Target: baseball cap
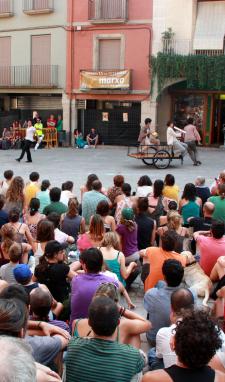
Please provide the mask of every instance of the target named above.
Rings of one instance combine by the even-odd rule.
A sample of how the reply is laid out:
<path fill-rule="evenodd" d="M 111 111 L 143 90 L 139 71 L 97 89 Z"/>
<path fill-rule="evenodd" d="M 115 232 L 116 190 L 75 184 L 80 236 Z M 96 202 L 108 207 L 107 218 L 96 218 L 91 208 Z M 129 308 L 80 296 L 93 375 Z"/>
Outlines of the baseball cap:
<path fill-rule="evenodd" d="M 134 212 L 132 208 L 124 208 L 122 211 L 122 217 L 126 220 L 133 220 L 134 218 Z"/>
<path fill-rule="evenodd" d="M 22 283 L 32 277 L 32 273 L 28 265 L 26 264 L 20 264 L 16 266 L 13 271 L 14 275 L 15 278 L 18 283 Z"/>
<path fill-rule="evenodd" d="M 48 255 L 48 254 L 50 255 L 58 252 L 66 248 L 67 248 L 67 243 L 59 243 L 59 242 L 55 240 L 52 240 L 48 242 L 45 247 L 45 254 Z"/>

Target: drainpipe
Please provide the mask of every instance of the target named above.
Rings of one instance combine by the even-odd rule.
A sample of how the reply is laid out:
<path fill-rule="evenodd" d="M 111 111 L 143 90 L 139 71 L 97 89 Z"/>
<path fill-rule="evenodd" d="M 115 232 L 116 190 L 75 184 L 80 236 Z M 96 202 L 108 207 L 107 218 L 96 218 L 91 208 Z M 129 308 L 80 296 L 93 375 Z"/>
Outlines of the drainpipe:
<path fill-rule="evenodd" d="M 69 89 L 68 93 L 70 98 L 69 105 L 69 145 L 72 145 L 72 123 L 73 125 L 72 116 L 73 118 L 72 107 L 73 87 L 73 80 L 74 76 L 73 76 L 74 56 L 74 37 L 73 18 L 74 2 L 73 0 L 69 0 L 69 16 L 68 14 L 69 30 L 70 37 L 69 44 L 69 50 L 71 54 L 70 68 L 69 77 Z"/>

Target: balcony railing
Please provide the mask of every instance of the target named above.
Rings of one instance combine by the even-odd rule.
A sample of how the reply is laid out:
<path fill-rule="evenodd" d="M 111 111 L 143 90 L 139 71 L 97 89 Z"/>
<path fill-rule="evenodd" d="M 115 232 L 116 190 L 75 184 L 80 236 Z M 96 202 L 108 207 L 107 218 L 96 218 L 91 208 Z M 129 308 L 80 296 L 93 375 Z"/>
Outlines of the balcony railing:
<path fill-rule="evenodd" d="M 212 49 L 206 50 L 194 50 L 192 41 L 187 39 L 163 39 L 159 42 L 158 47 L 158 51 L 166 54 L 175 55 L 177 54 L 182 55 L 187 55 L 192 54 L 199 55 L 216 56 L 225 55 L 224 50 L 210 50 Z"/>
<path fill-rule="evenodd" d="M 89 20 L 93 23 L 121 23 L 126 21 L 127 17 L 127 0 L 89 0 L 88 5 L 89 3 L 89 8 L 88 10 L 89 14 L 88 16 Z"/>
<path fill-rule="evenodd" d="M 23 7 L 23 11 L 24 13 L 32 15 L 33 14 L 39 14 L 50 13 L 54 11 L 54 0 L 24 0 Z"/>
<path fill-rule="evenodd" d="M 0 0 L 0 18 L 8 17 L 13 16 L 13 5 L 12 0 Z"/>
<path fill-rule="evenodd" d="M 58 65 L 34 65 L 32 66 L 12 66 L 8 67 L 0 66 L 0 87 L 28 87 L 41 88 L 45 87 L 47 88 L 58 87 Z"/>

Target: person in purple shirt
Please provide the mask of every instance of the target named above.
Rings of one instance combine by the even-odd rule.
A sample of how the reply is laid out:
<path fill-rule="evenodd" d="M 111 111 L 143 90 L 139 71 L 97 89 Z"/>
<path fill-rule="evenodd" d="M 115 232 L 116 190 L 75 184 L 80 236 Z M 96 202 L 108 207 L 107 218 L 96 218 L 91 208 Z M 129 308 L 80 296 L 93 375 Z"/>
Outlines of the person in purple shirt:
<path fill-rule="evenodd" d="M 103 263 L 103 258 L 102 254 L 100 250 L 96 248 L 90 248 L 90 249 L 83 251 L 80 256 L 80 262 L 84 271 L 84 272 L 73 278 L 71 284 L 71 313 L 70 320 L 71 326 L 74 319 L 84 318 L 88 318 L 88 309 L 91 302 L 93 296 L 98 288 L 100 284 L 107 282 L 111 282 L 117 287 L 119 286 L 115 279 L 100 273 L 102 269 Z"/>

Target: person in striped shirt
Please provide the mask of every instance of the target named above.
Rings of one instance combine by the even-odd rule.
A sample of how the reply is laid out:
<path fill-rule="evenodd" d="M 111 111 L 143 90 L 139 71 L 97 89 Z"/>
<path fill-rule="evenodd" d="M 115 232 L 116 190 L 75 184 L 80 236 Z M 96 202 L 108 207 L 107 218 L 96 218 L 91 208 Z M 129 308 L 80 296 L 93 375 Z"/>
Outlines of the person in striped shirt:
<path fill-rule="evenodd" d="M 93 338 L 87 337 L 81 338 L 73 337 L 69 343 L 66 364 L 66 382 L 80 381 L 91 382 L 95 381 L 108 382 L 127 382 L 140 380 L 138 374 L 140 374 L 145 364 L 145 358 L 141 351 L 129 345 L 118 343 L 119 333 L 119 322 L 120 314 L 116 303 L 108 297 L 103 296 L 101 297 L 96 297 L 92 302 L 89 308 L 89 325 L 93 334 Z"/>

